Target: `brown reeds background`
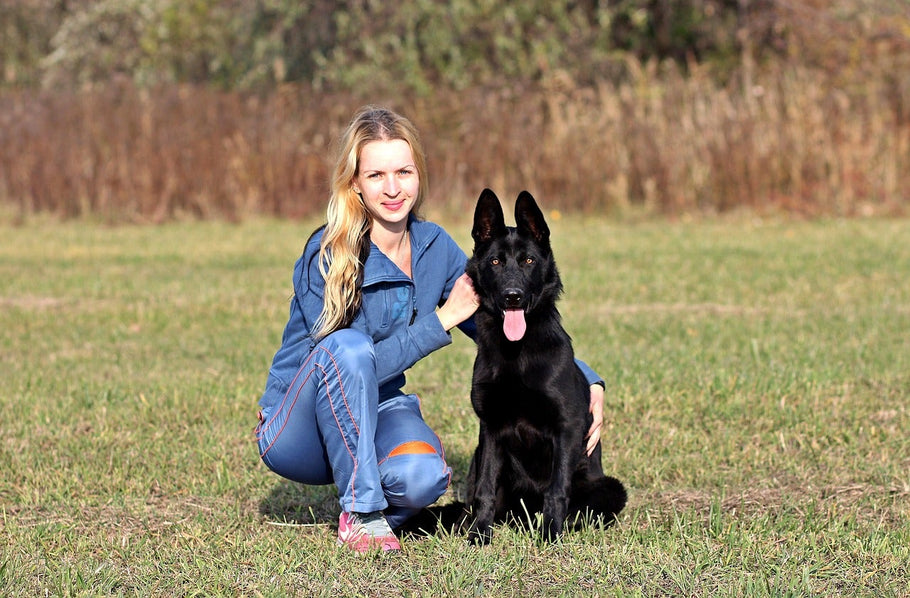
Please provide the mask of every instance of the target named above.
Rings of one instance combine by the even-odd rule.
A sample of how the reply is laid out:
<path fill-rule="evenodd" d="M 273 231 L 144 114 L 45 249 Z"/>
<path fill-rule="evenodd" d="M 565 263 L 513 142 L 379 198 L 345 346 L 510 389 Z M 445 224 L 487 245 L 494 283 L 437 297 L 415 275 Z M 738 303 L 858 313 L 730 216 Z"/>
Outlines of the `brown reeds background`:
<path fill-rule="evenodd" d="M 789 40 L 790 57 L 756 65 L 745 43 L 740 62 L 723 78 L 701 65 L 627 59 L 624 78 L 581 84 L 565 72 L 553 71 L 535 82 L 420 94 L 369 96 L 318 91 L 304 84 L 285 84 L 260 92 L 219 90 L 210 86 L 172 83 L 142 88 L 125 77 L 72 89 L 7 89 L 0 96 L 0 200 L 18 217 L 47 212 L 65 217 L 91 216 L 110 221 L 158 222 L 183 217 L 240 219 L 255 214 L 301 217 L 323 212 L 334 140 L 357 107 L 367 101 L 385 104 L 408 115 L 421 129 L 429 156 L 433 209 L 457 213 L 467 210 L 482 188 L 490 186 L 506 197 L 528 188 L 552 208 L 617 213 L 721 212 L 741 208 L 818 215 L 903 214 L 910 205 L 910 34 L 894 29 L 893 19 L 863 30 L 874 32 L 853 42 L 840 21 L 805 28 L 803 37 Z M 791 12 L 801 19 L 797 2 Z"/>

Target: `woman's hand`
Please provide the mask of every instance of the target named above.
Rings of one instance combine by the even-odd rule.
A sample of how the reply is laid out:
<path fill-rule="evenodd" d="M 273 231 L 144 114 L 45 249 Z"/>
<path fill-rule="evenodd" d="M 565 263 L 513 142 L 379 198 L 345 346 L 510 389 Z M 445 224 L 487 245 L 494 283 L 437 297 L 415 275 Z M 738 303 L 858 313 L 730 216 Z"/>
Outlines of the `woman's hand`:
<path fill-rule="evenodd" d="M 457 279 L 449 296 L 446 301 L 437 311 L 438 318 L 446 331 L 465 321 L 475 313 L 480 303 L 480 299 L 475 291 L 470 277 L 465 273 Z"/>
<path fill-rule="evenodd" d="M 590 388 L 590 403 L 589 410 L 593 416 L 593 421 L 589 430 L 586 436 L 587 441 L 586 450 L 586 454 L 590 457 L 600 439 L 602 430 L 603 420 L 604 387 L 599 384 L 593 384 Z"/>

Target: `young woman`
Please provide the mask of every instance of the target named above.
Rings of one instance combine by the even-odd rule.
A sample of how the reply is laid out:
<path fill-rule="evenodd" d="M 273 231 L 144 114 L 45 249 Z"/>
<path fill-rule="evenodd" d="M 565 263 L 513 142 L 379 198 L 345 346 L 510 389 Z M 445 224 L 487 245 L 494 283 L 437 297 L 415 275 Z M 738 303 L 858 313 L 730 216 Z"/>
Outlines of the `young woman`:
<path fill-rule="evenodd" d="M 311 236 L 294 268 L 290 315 L 261 399 L 257 438 L 262 461 L 279 475 L 306 484 L 336 483 L 341 510 L 337 542 L 358 551 L 401 549 L 393 530 L 422 508 L 434 503 L 447 489 L 451 476 L 440 440 L 422 419 L 418 397 L 403 392 L 405 371 L 426 355 L 452 342 L 449 330 L 457 326 L 474 338 L 473 315 L 480 301 L 464 271 L 467 256 L 439 226 L 419 218 L 419 209 L 427 193 L 426 159 L 415 127 L 404 117 L 383 108 L 367 107 L 357 113 L 343 135 L 327 210 L 327 223 Z M 602 382 L 590 371 L 595 424 L 589 434 L 592 449 L 599 437 L 603 396 Z"/>

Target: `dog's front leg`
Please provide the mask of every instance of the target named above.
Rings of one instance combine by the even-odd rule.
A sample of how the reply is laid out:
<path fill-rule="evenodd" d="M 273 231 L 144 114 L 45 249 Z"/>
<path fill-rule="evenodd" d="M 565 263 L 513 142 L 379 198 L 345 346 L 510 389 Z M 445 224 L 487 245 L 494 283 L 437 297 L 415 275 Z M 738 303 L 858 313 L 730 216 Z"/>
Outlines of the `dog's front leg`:
<path fill-rule="evenodd" d="M 572 449 L 577 443 L 577 439 L 571 434 L 561 433 L 554 438 L 553 455 L 553 465 L 551 481 L 544 496 L 543 509 L 542 533 L 545 540 L 551 542 L 555 541 L 561 535 L 568 512 L 573 461 L 572 456 L 576 453 Z"/>
<path fill-rule="evenodd" d="M 471 504 L 474 519 L 469 530 L 468 538 L 471 543 L 484 545 L 489 544 L 492 538 L 492 526 L 496 511 L 496 502 L 497 492 L 502 465 L 501 453 L 490 435 L 481 430 L 481 438 L 475 456 L 474 464 L 477 468 Z"/>

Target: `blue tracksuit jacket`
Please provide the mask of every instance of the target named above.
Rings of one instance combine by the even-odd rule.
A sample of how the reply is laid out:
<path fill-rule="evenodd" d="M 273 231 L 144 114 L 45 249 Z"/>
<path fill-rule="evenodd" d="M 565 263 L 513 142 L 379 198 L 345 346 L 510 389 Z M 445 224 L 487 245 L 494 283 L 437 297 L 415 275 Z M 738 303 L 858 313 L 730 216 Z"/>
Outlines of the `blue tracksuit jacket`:
<path fill-rule="evenodd" d="M 376 354 L 377 378 L 380 384 L 380 401 L 399 394 L 405 383 L 405 371 L 430 353 L 451 343 L 451 335 L 444 330 L 435 312 L 448 296 L 457 278 L 464 273 L 467 256 L 439 225 L 412 218 L 410 224 L 412 251 L 412 280 L 373 244 L 364 268 L 362 307 L 351 326 L 365 333 L 373 339 Z M 294 294 L 291 300 L 289 319 L 283 334 L 281 346 L 274 357 L 260 405 L 264 415 L 283 397 L 303 361 L 315 345 L 311 333 L 322 309 L 324 280 L 318 268 L 319 245 L 322 234 L 320 229 L 309 239 L 302 255 L 295 264 L 293 276 Z M 578 361 L 589 383 L 602 383 L 601 378 L 583 362 Z M 473 339 L 475 328 L 472 318 L 458 326 Z"/>

